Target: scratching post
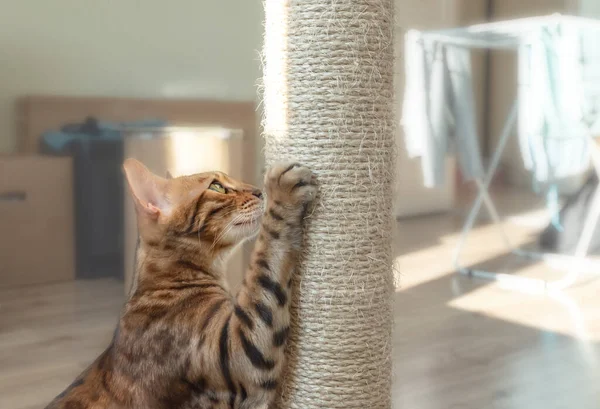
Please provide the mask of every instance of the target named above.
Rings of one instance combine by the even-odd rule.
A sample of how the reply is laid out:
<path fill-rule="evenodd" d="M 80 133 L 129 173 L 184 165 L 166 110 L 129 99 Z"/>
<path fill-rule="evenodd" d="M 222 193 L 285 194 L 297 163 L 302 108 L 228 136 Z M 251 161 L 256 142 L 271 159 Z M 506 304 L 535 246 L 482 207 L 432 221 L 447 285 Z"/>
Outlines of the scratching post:
<path fill-rule="evenodd" d="M 295 279 L 289 350 L 290 361 L 277 407 L 306 409 L 351 408 L 363 409 L 390 408 L 392 300 L 393 289 L 391 249 L 392 210 L 391 206 L 394 140 L 393 61 L 393 15 L 392 0 L 265 0 L 266 28 L 264 51 L 264 111 L 265 152 L 267 164 L 284 160 L 294 160 L 313 168 L 318 178 L 321 192 L 308 224 L 303 261 Z"/>

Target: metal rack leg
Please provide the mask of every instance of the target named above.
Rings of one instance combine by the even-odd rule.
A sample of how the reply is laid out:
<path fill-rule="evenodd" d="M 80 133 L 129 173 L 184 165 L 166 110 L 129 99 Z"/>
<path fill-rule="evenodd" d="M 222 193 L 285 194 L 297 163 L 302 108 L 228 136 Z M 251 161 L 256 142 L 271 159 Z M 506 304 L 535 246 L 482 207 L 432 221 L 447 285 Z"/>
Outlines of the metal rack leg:
<path fill-rule="evenodd" d="M 472 273 L 460 265 L 460 257 L 467 237 L 475 222 L 484 201 L 488 204 L 488 209 L 494 209 L 490 211 L 492 218 L 499 221 L 497 212 L 487 192 L 492 179 L 499 164 L 503 152 L 509 139 L 511 132 L 516 120 L 518 109 L 518 103 L 515 101 L 510 111 L 503 129 L 497 146 L 491 161 L 490 166 L 483 180 L 477 178 L 478 194 L 464 224 L 454 257 L 454 263 L 455 267 L 460 273 Z M 508 237 L 504 235 L 508 243 Z"/>
<path fill-rule="evenodd" d="M 580 275 L 584 264 L 589 261 L 586 257 L 597 224 L 600 219 L 600 188 L 595 192 L 590 210 L 585 220 L 584 227 L 575 252 L 573 256 L 545 253 L 536 253 L 512 247 L 509 239 L 501 224 L 500 218 L 496 208 L 488 192 L 489 186 L 496 170 L 516 119 L 517 109 L 516 101 L 507 119 L 498 144 L 487 173 L 483 179 L 477 179 L 478 194 L 465 222 L 454 256 L 454 265 L 458 272 L 475 277 L 502 282 L 515 289 L 538 292 L 543 291 L 556 292 L 567 288 L 576 282 Z M 515 255 L 532 259 L 537 259 L 548 264 L 568 264 L 570 271 L 563 277 L 554 281 L 549 281 L 517 276 L 510 274 L 492 272 L 463 267 L 460 263 L 460 256 L 465 244 L 466 240 L 484 203 L 493 221 L 499 227 L 502 239 Z M 600 178 L 600 151 L 592 138 L 591 143 L 594 169 Z"/>

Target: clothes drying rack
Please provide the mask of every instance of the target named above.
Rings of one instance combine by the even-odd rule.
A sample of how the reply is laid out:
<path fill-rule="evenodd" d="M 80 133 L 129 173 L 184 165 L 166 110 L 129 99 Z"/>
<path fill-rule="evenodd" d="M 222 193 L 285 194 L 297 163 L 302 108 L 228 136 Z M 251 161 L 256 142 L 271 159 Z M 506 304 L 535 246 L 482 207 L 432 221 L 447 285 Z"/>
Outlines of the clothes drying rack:
<path fill-rule="evenodd" d="M 550 292 L 563 290 L 575 284 L 583 273 L 590 270 L 600 272 L 600 265 L 589 258 L 588 253 L 593 234 L 600 216 L 600 189 L 596 189 L 589 211 L 585 218 L 585 224 L 573 255 L 565 255 L 530 251 L 514 246 L 503 229 L 498 211 L 489 193 L 490 183 L 500 163 L 501 157 L 517 121 L 519 98 L 518 93 L 506 119 L 488 168 L 482 177 L 476 178 L 475 182 L 478 192 L 466 219 L 454 255 L 454 265 L 458 272 L 470 276 L 501 282 L 504 286 L 529 292 L 534 291 Z M 565 272 L 561 278 L 553 280 L 539 279 L 472 268 L 462 265 L 460 259 L 468 237 L 483 205 L 487 209 L 493 222 L 498 228 L 500 236 L 512 255 L 529 260 L 543 262 L 550 267 Z M 600 30 L 600 21 L 591 19 L 554 14 L 549 16 L 526 18 L 507 21 L 480 24 L 462 28 L 420 32 L 425 37 L 445 44 L 474 49 L 501 49 L 516 50 L 525 42 L 529 41 L 529 34 L 540 27 L 567 22 Z M 590 132 L 590 142 L 592 168 L 600 176 L 600 152 Z"/>

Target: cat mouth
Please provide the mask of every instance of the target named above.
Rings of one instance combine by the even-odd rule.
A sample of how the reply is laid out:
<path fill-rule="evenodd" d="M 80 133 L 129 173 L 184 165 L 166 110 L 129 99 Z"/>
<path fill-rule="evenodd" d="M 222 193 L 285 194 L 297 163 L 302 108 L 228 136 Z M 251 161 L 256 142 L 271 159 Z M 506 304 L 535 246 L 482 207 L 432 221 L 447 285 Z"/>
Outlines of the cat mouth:
<path fill-rule="evenodd" d="M 259 215 L 253 217 L 247 220 L 242 221 L 235 223 L 234 222 L 234 226 L 239 226 L 237 227 L 243 226 L 247 226 L 252 225 L 258 222 L 261 217 L 260 213 Z"/>
<path fill-rule="evenodd" d="M 234 226 L 240 226 L 249 225 L 255 223 L 255 220 L 251 220 L 249 221 L 245 221 L 239 222 L 234 224 Z"/>

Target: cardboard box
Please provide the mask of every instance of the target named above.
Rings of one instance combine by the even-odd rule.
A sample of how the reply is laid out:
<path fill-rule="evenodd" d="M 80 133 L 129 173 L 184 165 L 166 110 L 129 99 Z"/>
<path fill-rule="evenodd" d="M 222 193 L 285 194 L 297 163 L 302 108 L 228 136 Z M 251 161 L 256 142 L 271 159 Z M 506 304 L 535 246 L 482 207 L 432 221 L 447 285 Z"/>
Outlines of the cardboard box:
<path fill-rule="evenodd" d="M 59 158 L 33 155 L 29 156 L 8 156 L 0 156 L 0 287 L 47 283 L 74 279 L 75 274 L 74 261 L 74 227 L 72 162 L 70 158 Z"/>

